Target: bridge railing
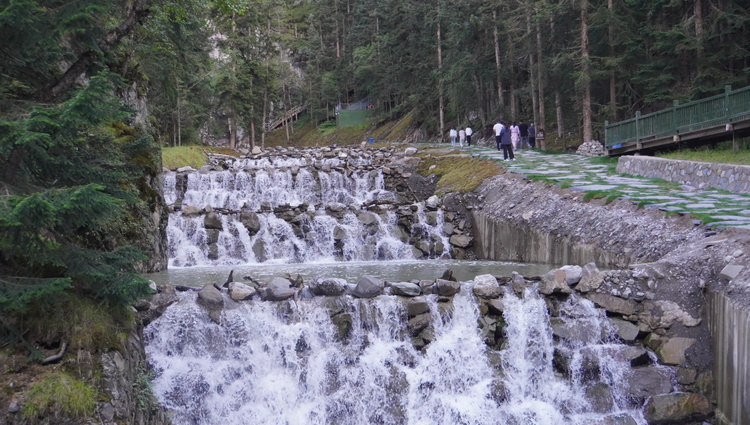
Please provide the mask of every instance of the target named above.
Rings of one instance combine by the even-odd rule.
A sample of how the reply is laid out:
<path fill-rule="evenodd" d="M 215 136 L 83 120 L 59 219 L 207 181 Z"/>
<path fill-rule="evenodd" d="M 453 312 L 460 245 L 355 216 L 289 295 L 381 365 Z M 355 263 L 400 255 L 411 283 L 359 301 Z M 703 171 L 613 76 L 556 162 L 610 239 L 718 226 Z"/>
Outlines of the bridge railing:
<path fill-rule="evenodd" d="M 750 86 L 733 91 L 730 86 L 725 86 L 725 93 L 684 104 L 674 101 L 673 106 L 647 115 L 641 115 L 639 111 L 634 118 L 614 123 L 605 122 L 605 139 L 607 148 L 617 147 L 625 143 L 642 141 L 676 135 L 689 132 L 732 123 L 744 119 L 750 118 Z"/>

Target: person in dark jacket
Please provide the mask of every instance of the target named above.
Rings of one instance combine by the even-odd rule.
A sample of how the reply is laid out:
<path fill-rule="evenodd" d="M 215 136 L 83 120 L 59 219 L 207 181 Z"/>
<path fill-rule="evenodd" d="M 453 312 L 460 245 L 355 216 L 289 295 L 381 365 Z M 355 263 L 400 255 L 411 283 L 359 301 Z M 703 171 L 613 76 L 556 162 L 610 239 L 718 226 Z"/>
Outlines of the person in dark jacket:
<path fill-rule="evenodd" d="M 502 148 L 505 161 L 510 160 L 515 161 L 513 149 L 511 139 L 511 133 L 509 129 L 503 123 L 503 127 L 500 134 L 500 145 Z"/>

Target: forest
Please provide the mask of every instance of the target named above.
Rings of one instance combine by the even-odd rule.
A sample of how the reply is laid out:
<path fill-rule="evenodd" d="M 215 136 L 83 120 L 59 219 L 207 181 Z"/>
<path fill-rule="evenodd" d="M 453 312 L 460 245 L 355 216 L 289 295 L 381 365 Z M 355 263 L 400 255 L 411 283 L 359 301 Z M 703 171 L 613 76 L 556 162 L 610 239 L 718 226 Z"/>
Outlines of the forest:
<path fill-rule="evenodd" d="M 312 126 L 332 121 L 337 105 L 369 98 L 376 122 L 383 123 L 411 116 L 411 125 L 433 140 L 445 134 L 449 126 L 471 125 L 481 131 L 498 119 L 534 122 L 549 135 L 573 136 L 582 141 L 599 139 L 605 120 L 613 121 L 720 92 L 728 85 L 737 88 L 750 84 L 750 10 L 747 0 L 248 0 L 5 0 L 0 3 L 0 227 L 0 337 L 18 338 L 24 330 L 18 317 L 51 295 L 71 291 L 111 305 L 126 305 L 149 291 L 137 272 L 147 253 L 140 224 L 159 196 L 147 183 L 160 172 L 159 147 L 193 144 L 223 144 L 233 148 L 264 145 L 267 123 L 302 105 Z"/>

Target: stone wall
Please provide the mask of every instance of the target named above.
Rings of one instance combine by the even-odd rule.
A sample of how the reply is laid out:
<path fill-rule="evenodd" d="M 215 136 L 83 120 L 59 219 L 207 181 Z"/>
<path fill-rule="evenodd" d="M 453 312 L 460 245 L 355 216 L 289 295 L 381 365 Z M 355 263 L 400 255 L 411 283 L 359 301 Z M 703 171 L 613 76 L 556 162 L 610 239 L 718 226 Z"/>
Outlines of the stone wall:
<path fill-rule="evenodd" d="M 674 160 L 645 156 L 621 156 L 618 161 L 617 172 L 653 178 L 658 178 L 692 186 L 699 189 L 704 189 L 710 187 L 721 189 L 737 193 L 750 193 L 750 166 L 726 164 L 717 164 L 692 161 Z"/>

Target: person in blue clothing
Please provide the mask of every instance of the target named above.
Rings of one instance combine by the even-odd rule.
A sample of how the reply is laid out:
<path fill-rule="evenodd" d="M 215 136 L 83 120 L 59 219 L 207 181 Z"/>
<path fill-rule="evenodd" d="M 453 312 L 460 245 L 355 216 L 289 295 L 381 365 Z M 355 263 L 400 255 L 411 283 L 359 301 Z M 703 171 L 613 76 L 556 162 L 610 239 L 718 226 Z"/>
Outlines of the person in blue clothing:
<path fill-rule="evenodd" d="M 502 122 L 503 126 L 500 133 L 500 146 L 502 147 L 504 158 L 504 160 L 508 160 L 515 161 L 515 160 L 511 138 L 511 132 Z"/>
<path fill-rule="evenodd" d="M 532 122 L 528 128 L 528 142 L 531 149 L 535 149 L 536 133 L 536 129 L 533 122 Z"/>

